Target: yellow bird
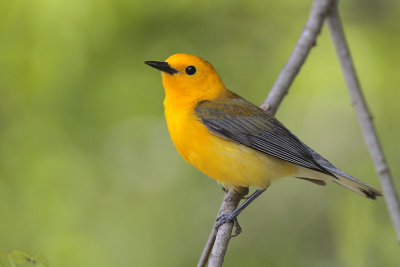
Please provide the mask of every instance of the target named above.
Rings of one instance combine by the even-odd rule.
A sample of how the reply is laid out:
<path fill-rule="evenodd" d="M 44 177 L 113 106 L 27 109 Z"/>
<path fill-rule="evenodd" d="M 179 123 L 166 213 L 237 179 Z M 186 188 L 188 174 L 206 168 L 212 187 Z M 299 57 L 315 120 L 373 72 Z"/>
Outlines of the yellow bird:
<path fill-rule="evenodd" d="M 227 89 L 217 73 L 210 63 L 196 56 L 187 54 L 176 54 L 169 57 L 165 62 L 153 61 L 145 61 L 146 64 L 161 71 L 165 95 L 164 105 L 167 124 L 171 138 L 181 156 L 188 162 L 209 176 L 220 182 L 226 190 L 238 190 L 242 187 L 254 186 L 258 189 L 236 210 L 231 214 L 220 218 L 216 227 L 233 220 L 237 222 L 236 218 L 245 207 L 263 192 L 276 179 L 287 177 L 301 178 L 324 186 L 326 181 L 332 181 L 368 198 L 374 199 L 382 194 L 376 189 L 336 168 L 332 164 L 306 145 L 282 124 L 276 119 L 260 108 Z"/>

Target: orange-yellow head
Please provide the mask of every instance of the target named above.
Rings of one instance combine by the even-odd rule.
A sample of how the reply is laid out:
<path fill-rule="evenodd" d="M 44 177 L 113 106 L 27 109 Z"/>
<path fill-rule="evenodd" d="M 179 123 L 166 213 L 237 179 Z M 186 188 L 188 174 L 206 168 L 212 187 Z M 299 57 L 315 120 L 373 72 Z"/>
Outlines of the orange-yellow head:
<path fill-rule="evenodd" d="M 152 67 L 156 68 L 162 72 L 162 79 L 166 95 L 166 98 L 174 98 L 174 100 L 186 102 L 195 102 L 208 99 L 214 99 L 227 92 L 224 85 L 218 74 L 210 63 L 194 55 L 181 53 L 170 56 L 165 62 L 153 61 L 146 61 L 145 63 Z"/>

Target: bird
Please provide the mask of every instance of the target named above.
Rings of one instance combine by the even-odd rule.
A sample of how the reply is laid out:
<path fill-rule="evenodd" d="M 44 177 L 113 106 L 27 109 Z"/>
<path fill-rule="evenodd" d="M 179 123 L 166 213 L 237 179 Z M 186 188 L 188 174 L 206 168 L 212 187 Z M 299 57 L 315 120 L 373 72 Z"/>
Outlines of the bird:
<path fill-rule="evenodd" d="M 164 105 L 164 112 L 170 136 L 178 152 L 185 160 L 210 177 L 218 181 L 225 190 L 239 191 L 244 188 L 255 187 L 255 191 L 246 201 L 230 214 L 217 218 L 216 228 L 227 222 L 233 221 L 240 227 L 237 221 L 237 217 L 249 204 L 266 190 L 275 180 L 287 177 L 293 177 L 312 182 L 318 185 L 326 185 L 326 181 L 331 181 L 367 198 L 372 199 L 382 195 L 380 191 L 340 170 L 304 143 L 272 115 L 233 92 L 227 89 L 213 66 L 205 60 L 197 56 L 180 52 L 169 57 L 164 61 L 145 61 L 146 64 L 160 71 L 165 94 Z"/>

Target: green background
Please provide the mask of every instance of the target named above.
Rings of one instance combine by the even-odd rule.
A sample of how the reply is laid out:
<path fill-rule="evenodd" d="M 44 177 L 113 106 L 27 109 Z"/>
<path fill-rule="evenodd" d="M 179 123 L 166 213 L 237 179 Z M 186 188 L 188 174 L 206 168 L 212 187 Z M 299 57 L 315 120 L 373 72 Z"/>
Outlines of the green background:
<path fill-rule="evenodd" d="M 221 186 L 182 160 L 170 140 L 163 116 L 163 90 L 159 73 L 142 63 L 146 60 L 163 60 L 172 54 L 182 52 L 196 54 L 211 62 L 220 74 L 227 87 L 257 104 L 262 103 L 294 46 L 307 18 L 311 1 L 204 1 L 56 0 L 1 0 L 0 5 L 0 252 L 7 253 L 15 249 L 44 256 L 52 266 L 192 266 L 196 264 L 206 241 L 223 197 Z M 284 179 L 275 184 L 239 217 L 244 233 L 231 241 L 225 260 L 227 266 L 400 266 L 399 247 L 383 198 L 372 202 L 336 185 L 321 187 L 300 180 Z M 378 188 L 379 182 L 363 140 L 326 26 L 276 116 L 301 139 L 345 171 Z M 358 72 L 398 189 L 400 171 L 399 80 L 400 44 L 399 1 L 359 1 L 343 1 L 340 8 L 348 40 Z"/>

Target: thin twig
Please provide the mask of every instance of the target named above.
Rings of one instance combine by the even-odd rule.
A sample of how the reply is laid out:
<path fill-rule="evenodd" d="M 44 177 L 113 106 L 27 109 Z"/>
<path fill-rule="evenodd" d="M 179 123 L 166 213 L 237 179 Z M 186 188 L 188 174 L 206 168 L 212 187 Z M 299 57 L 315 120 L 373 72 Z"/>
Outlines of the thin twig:
<path fill-rule="evenodd" d="M 261 106 L 265 110 L 266 110 L 271 114 L 275 114 L 279 105 L 288 91 L 290 86 L 304 63 L 312 47 L 316 45 L 316 39 L 320 32 L 326 15 L 329 9 L 332 4 L 332 0 L 314 0 L 314 2 L 306 24 L 296 45 L 292 52 L 292 53 L 286 64 L 280 72 L 276 81 L 267 98 Z"/>
<path fill-rule="evenodd" d="M 321 29 L 324 20 L 332 1 L 333 0 L 315 0 L 312 7 L 308 20 L 296 45 L 288 61 L 280 73 L 266 100 L 260 107 L 267 110 L 274 115 L 283 98 L 287 93 L 289 88 L 308 55 L 311 49 L 316 43 L 316 39 Z M 225 253 L 228 246 L 233 225 L 232 223 L 221 226 L 221 228 L 224 227 L 223 233 L 230 233 L 224 235 L 220 229 L 217 237 L 215 231 L 212 231 L 197 266 L 202 267 L 206 265 L 211 248 L 218 246 L 220 252 L 224 253 L 213 254 L 214 260 L 219 255 L 220 259 L 217 261 L 222 264 Z M 226 200 L 230 197 L 227 193 L 221 207 L 220 212 L 225 209 Z M 232 211 L 237 208 L 239 201 L 235 205 L 229 206 Z M 237 193 L 232 193 L 232 197 L 237 198 Z M 216 266 L 222 266 L 220 265 L 213 265 Z M 234 204 L 232 201 L 230 204 Z"/>
<path fill-rule="evenodd" d="M 337 7 L 337 1 L 335 1 L 335 5 L 327 16 L 326 21 L 337 53 L 348 88 L 349 93 L 363 133 L 366 144 L 368 148 L 381 183 L 385 198 L 397 235 L 398 241 L 400 241 L 400 206 L 399 201 L 392 178 L 375 129 L 372 121 L 372 117 L 369 111 L 365 100 L 362 93 L 360 84 L 358 80 L 347 43 Z"/>
<path fill-rule="evenodd" d="M 215 227 L 213 227 L 208 240 L 200 258 L 199 263 L 198 261 L 197 267 L 202 267 L 206 265 L 210 254 L 214 245 L 217 231 L 216 231 Z M 222 205 L 225 203 L 224 201 Z M 222 210 L 222 207 L 221 208 Z"/>

